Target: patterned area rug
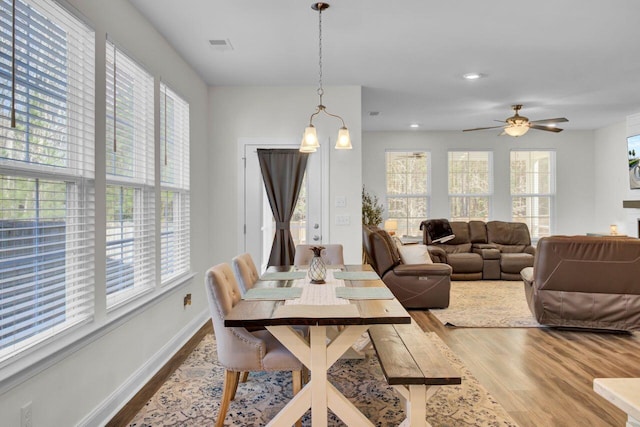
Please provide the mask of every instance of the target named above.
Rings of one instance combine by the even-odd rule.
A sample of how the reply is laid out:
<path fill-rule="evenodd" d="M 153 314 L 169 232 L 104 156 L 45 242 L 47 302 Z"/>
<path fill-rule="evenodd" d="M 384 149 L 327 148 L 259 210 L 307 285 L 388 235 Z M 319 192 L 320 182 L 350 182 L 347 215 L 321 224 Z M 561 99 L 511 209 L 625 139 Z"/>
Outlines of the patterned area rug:
<path fill-rule="evenodd" d="M 541 327 L 531 313 L 527 304 L 523 281 L 451 281 L 450 306 L 445 309 L 434 309 L 430 310 L 444 325 L 455 327 Z"/>
<path fill-rule="evenodd" d="M 212 335 L 207 335 L 181 367 L 176 370 L 168 380 L 131 422 L 129 426 L 213 426 L 218 412 L 222 391 L 224 369 L 216 361 L 216 344 Z M 517 426 L 505 411 L 478 382 L 445 344 L 433 333 L 427 333 L 424 338 L 432 340 L 463 376 L 462 385 L 440 387 L 427 406 L 427 420 L 435 427 L 472 426 Z M 393 389 L 387 386 L 374 353 L 369 349 L 366 359 L 338 361 L 329 372 L 330 381 L 339 389 L 377 426 L 397 426 L 405 416 L 399 401 L 395 396 Z M 291 399 L 291 375 L 287 373 L 251 373 L 247 382 L 239 385 L 235 400 L 231 402 L 225 421 L 226 426 L 263 426 Z M 340 426 L 345 425 L 331 413 L 329 426 Z M 303 419 L 303 426 L 311 426 L 309 411 Z"/>

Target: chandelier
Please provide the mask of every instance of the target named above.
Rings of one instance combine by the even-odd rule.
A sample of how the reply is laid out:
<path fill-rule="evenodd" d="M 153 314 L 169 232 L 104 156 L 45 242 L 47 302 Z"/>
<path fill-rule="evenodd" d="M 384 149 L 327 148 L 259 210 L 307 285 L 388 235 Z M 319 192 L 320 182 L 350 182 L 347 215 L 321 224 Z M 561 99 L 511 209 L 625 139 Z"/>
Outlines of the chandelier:
<path fill-rule="evenodd" d="M 342 123 L 342 127 L 339 129 L 335 149 L 352 149 L 352 146 L 348 130 L 343 119 L 338 115 L 329 113 L 324 105 L 322 100 L 324 93 L 322 81 L 322 12 L 330 7 L 328 3 L 319 2 L 312 5 L 311 8 L 318 11 L 319 21 L 319 86 L 317 90 L 319 98 L 319 104 L 316 108 L 316 110 L 310 117 L 309 124 L 305 129 L 299 151 L 304 152 L 311 153 L 316 151 L 319 145 L 316 129 L 313 125 L 313 118 L 322 112 L 327 115 L 339 119 Z"/>

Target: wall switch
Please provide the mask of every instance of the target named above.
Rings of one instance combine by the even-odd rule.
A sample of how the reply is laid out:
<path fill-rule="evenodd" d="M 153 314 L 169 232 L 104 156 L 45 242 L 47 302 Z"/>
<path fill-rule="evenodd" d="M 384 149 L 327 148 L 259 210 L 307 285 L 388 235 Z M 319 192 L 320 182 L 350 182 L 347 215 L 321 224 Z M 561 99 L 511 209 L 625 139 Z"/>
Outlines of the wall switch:
<path fill-rule="evenodd" d="M 33 426 L 32 415 L 32 402 L 28 402 L 23 406 L 21 408 L 21 427 L 31 427 Z"/>
<path fill-rule="evenodd" d="M 350 225 L 350 215 L 336 215 L 335 218 L 335 225 Z"/>
<path fill-rule="evenodd" d="M 335 207 L 340 208 L 345 208 L 346 206 L 346 197 L 344 196 L 339 196 L 341 197 L 336 197 L 335 202 Z"/>

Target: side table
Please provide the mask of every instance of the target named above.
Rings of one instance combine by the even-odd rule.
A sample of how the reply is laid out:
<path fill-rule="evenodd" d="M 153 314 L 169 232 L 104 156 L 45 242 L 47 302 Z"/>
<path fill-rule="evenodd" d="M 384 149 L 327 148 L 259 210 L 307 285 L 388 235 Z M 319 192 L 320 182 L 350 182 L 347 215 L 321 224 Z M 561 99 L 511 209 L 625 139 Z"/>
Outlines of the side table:
<path fill-rule="evenodd" d="M 640 378 L 596 378 L 593 385 L 594 391 L 625 412 L 629 416 L 625 427 L 640 427 Z"/>

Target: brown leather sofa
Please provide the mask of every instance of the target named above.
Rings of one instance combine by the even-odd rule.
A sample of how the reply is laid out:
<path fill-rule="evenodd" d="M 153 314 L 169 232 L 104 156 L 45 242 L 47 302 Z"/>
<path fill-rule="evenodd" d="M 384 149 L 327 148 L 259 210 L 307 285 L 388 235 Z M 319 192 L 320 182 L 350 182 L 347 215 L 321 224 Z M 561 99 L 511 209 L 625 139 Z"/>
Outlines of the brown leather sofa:
<path fill-rule="evenodd" d="M 612 330 L 640 330 L 640 239 L 578 236 L 552 236 L 539 239 L 533 268 L 525 268 L 521 273 L 524 283 L 526 297 L 532 313 L 541 324 L 558 327 L 569 327 Z"/>
<path fill-rule="evenodd" d="M 521 280 L 520 273 L 522 269 L 533 265 L 535 249 L 531 244 L 530 234 L 526 224 L 517 222 L 491 221 L 487 222 L 479 221 L 451 221 L 450 223 L 455 238 L 444 243 L 433 243 L 427 230 L 427 226 L 421 227 L 423 231 L 423 242 L 429 246 L 429 250 L 433 257 L 437 257 L 453 267 L 452 280 Z M 427 219 L 423 224 L 429 223 Z"/>
<path fill-rule="evenodd" d="M 422 309 L 435 308 L 447 308 L 449 303 L 451 266 L 436 262 L 429 264 L 403 264 L 396 245 L 389 234 L 384 230 L 375 227 L 363 226 L 363 246 L 365 253 L 365 259 L 374 269 L 401 304 L 406 308 L 418 308 Z"/>

